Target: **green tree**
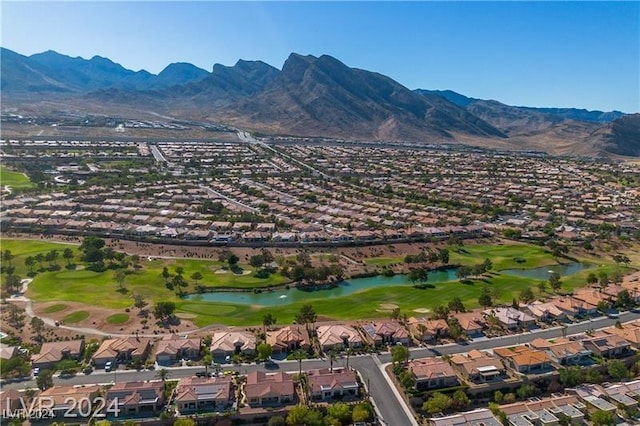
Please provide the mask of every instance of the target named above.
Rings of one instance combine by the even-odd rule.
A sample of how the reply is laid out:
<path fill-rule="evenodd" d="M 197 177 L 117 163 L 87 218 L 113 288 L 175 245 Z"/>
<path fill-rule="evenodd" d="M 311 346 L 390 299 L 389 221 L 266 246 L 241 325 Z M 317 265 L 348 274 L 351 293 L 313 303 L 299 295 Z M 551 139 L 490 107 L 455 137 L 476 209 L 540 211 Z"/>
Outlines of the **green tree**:
<path fill-rule="evenodd" d="M 547 282 L 543 281 L 539 281 L 538 285 L 537 283 L 537 287 L 538 289 L 540 294 L 544 293 L 546 290 L 547 286 Z"/>
<path fill-rule="evenodd" d="M 327 407 L 327 413 L 329 417 L 336 419 L 343 425 L 348 425 L 351 421 L 351 409 L 349 405 L 341 402 L 337 402 L 339 403 L 332 404 Z"/>
<path fill-rule="evenodd" d="M 576 366 L 572 366 L 568 367 L 559 369 L 560 380 L 562 384 L 566 387 L 574 387 L 583 382 L 582 373 L 580 367 Z"/>
<path fill-rule="evenodd" d="M 35 333 L 39 340 L 42 338 L 42 333 L 44 330 L 45 324 L 43 320 L 41 318 L 34 316 L 32 318 L 30 323 L 32 331 Z"/>
<path fill-rule="evenodd" d="M 450 257 L 449 254 L 450 254 L 448 248 L 438 249 L 438 259 L 441 263 L 446 265 L 447 263 L 448 265 Z"/>
<path fill-rule="evenodd" d="M 277 322 L 277 319 L 270 313 L 266 313 L 263 317 L 262 320 L 263 330 L 266 334 L 266 329 Z"/>
<path fill-rule="evenodd" d="M 615 419 L 613 413 L 601 410 L 598 410 L 592 413 L 591 413 L 590 417 L 591 421 L 594 426 L 610 426 L 616 424 Z"/>
<path fill-rule="evenodd" d="M 34 258 L 36 262 L 40 263 L 39 264 L 39 268 L 42 269 L 43 269 L 43 264 L 42 264 L 44 260 L 44 254 L 42 253 L 37 253 Z"/>
<path fill-rule="evenodd" d="M 26 265 L 29 270 L 29 274 L 33 274 L 33 268 L 36 262 L 35 263 L 35 258 L 32 256 L 27 256 L 25 259 L 25 267 Z"/>
<path fill-rule="evenodd" d="M 601 383 L 602 381 L 602 375 L 598 369 L 594 368 L 590 368 L 585 371 L 585 382 L 595 384 Z"/>
<path fill-rule="evenodd" d="M 369 402 L 363 402 L 358 404 L 353 407 L 352 416 L 352 420 L 354 423 L 361 422 L 368 422 L 373 420 L 373 408 Z"/>
<path fill-rule="evenodd" d="M 490 271 L 493 267 L 492 261 L 488 258 L 485 258 L 483 265 L 485 272 L 488 271 Z"/>
<path fill-rule="evenodd" d="M 589 273 L 586 280 L 588 284 L 594 284 L 598 282 L 598 277 L 594 274 L 596 273 L 590 272 L 592 273 Z"/>
<path fill-rule="evenodd" d="M 490 307 L 493 303 L 491 295 L 491 291 L 489 287 L 488 286 L 484 286 L 481 291 L 481 293 L 478 299 L 478 303 L 485 308 Z"/>
<path fill-rule="evenodd" d="M 456 270 L 456 274 L 457 278 L 461 281 L 464 281 L 471 275 L 472 271 L 470 267 L 463 265 Z"/>
<path fill-rule="evenodd" d="M 240 260 L 238 256 L 232 253 L 227 259 L 227 261 L 230 267 L 232 268 L 236 267 L 236 266 L 239 261 Z"/>
<path fill-rule="evenodd" d="M 178 418 L 173 421 L 173 425 L 171 426 L 196 426 L 196 422 L 192 419 L 188 418 Z"/>
<path fill-rule="evenodd" d="M 628 377 L 629 373 L 628 369 L 622 361 L 613 359 L 607 362 L 607 372 L 610 377 L 615 380 L 620 380 L 624 379 Z"/>
<path fill-rule="evenodd" d="M 416 268 L 409 271 L 408 278 L 413 284 L 420 283 L 424 283 L 428 281 L 428 268 Z"/>
<path fill-rule="evenodd" d="M 197 286 L 199 281 L 203 278 L 203 275 L 198 271 L 197 271 L 193 273 L 190 278 L 195 281 L 196 286 Z"/>
<path fill-rule="evenodd" d="M 534 385 L 530 384 L 524 384 L 518 388 L 516 392 L 519 398 L 524 399 L 528 398 L 536 394 L 537 391 Z"/>
<path fill-rule="evenodd" d="M 184 267 L 180 266 L 179 266 L 175 268 L 175 272 L 178 277 L 182 278 L 182 277 L 184 273 Z"/>
<path fill-rule="evenodd" d="M 400 345 L 394 345 L 391 350 L 392 360 L 393 364 L 402 364 L 407 362 L 410 356 L 410 352 L 408 348 L 404 346 Z"/>
<path fill-rule="evenodd" d="M 168 267 L 164 266 L 161 275 L 164 280 L 165 280 L 165 284 L 169 282 L 169 278 L 171 277 L 170 271 L 169 273 Z"/>
<path fill-rule="evenodd" d="M 299 376 L 303 375 L 302 374 L 302 361 L 307 358 L 307 355 L 304 350 L 300 349 L 296 349 L 292 354 L 294 359 L 298 361 L 299 365 Z"/>
<path fill-rule="evenodd" d="M 535 297 L 531 288 L 527 287 L 520 292 L 519 300 L 524 303 L 526 304 L 532 302 L 535 298 Z"/>
<path fill-rule="evenodd" d="M 258 358 L 260 360 L 267 360 L 271 357 L 272 353 L 272 348 L 269 344 L 265 343 L 262 343 L 257 346 Z"/>
<path fill-rule="evenodd" d="M 600 272 L 599 275 L 599 286 L 602 288 L 606 288 L 609 282 L 609 279 L 607 273 L 603 272 Z"/>
<path fill-rule="evenodd" d="M 629 309 L 635 306 L 635 303 L 628 290 L 625 289 L 618 293 L 616 301 L 616 305 L 621 308 L 628 309 Z"/>
<path fill-rule="evenodd" d="M 464 391 L 459 389 L 460 390 L 455 391 L 452 397 L 452 407 L 457 411 L 462 411 L 468 408 L 470 404 L 470 399 Z"/>
<path fill-rule="evenodd" d="M 504 393 L 499 390 L 498 390 L 494 392 L 494 396 L 493 399 L 495 403 L 499 404 L 503 402 L 504 398 Z"/>
<path fill-rule="evenodd" d="M 10 268 L 14 265 L 12 265 L 12 261 L 14 258 L 14 256 L 11 251 L 7 249 L 0 253 L 1 255 L 1 261 L 4 262 L 6 261 L 8 265 L 9 269 Z"/>
<path fill-rule="evenodd" d="M 323 426 L 323 421 L 322 414 L 318 410 L 312 409 L 302 405 L 298 405 L 289 410 L 287 415 L 286 422 L 288 426 Z"/>
<path fill-rule="evenodd" d="M 464 330 L 460 324 L 459 320 L 455 317 L 451 317 L 447 319 L 448 329 L 448 333 L 451 338 L 455 340 L 462 338 L 465 334 Z"/>
<path fill-rule="evenodd" d="M 133 294 L 132 298 L 134 299 L 134 306 L 139 309 L 143 309 L 147 304 L 142 294 L 136 293 L 137 294 Z"/>
<path fill-rule="evenodd" d="M 449 302 L 448 307 L 450 311 L 455 311 L 456 313 L 463 312 L 466 310 L 461 298 L 456 296 Z"/>
<path fill-rule="evenodd" d="M 560 289 L 561 287 L 560 274 L 556 272 L 554 272 L 550 275 L 549 279 L 549 283 L 552 289 L 556 291 Z"/>
<path fill-rule="evenodd" d="M 272 416 L 274 417 L 270 417 L 267 425 L 270 426 L 286 426 L 286 422 L 284 418 L 281 416 Z"/>
<path fill-rule="evenodd" d="M 449 316 L 450 312 L 448 307 L 440 305 L 437 305 L 433 310 L 433 319 L 441 319 L 446 320 Z"/>
<path fill-rule="evenodd" d="M 171 374 L 169 370 L 165 368 L 162 368 L 156 373 L 156 377 L 164 382 L 169 378 Z"/>
<path fill-rule="evenodd" d="M 440 392 L 434 392 L 430 398 L 423 404 L 422 409 L 426 412 L 430 414 L 434 414 L 444 412 L 448 410 L 453 404 L 452 398 Z"/>
<path fill-rule="evenodd" d="M 40 372 L 36 379 L 36 383 L 38 388 L 43 391 L 54 386 L 53 377 L 53 372 L 47 369 Z"/>
<path fill-rule="evenodd" d="M 153 310 L 154 315 L 159 319 L 163 321 L 171 317 L 176 309 L 176 306 L 174 302 L 166 301 L 161 301 L 155 303 Z"/>
<path fill-rule="evenodd" d="M 122 292 L 122 293 L 126 292 L 126 287 L 125 289 L 124 283 L 126 276 L 125 272 L 122 270 L 118 270 L 116 271 L 115 271 L 113 276 L 116 281 L 118 284 L 118 291 Z"/>
<path fill-rule="evenodd" d="M 259 268 L 263 266 L 265 262 L 263 256 L 260 254 L 256 255 L 254 255 L 249 258 L 249 263 L 252 267 L 257 268 Z"/>
<path fill-rule="evenodd" d="M 314 324 L 317 319 L 317 315 L 311 304 L 307 304 L 309 303 L 303 305 L 298 313 L 295 318 L 297 324 L 304 324 L 309 332 L 309 324 Z"/>
<path fill-rule="evenodd" d="M 333 372 L 333 365 L 336 360 L 337 360 L 338 356 L 337 351 L 336 353 L 335 349 L 332 349 L 328 351 L 327 356 L 329 360 L 330 364 L 330 372 Z"/>
<path fill-rule="evenodd" d="M 71 261 L 74 257 L 74 254 L 72 249 L 70 248 L 65 248 L 63 252 L 63 258 L 67 260 L 67 265 L 69 266 L 71 265 Z"/>

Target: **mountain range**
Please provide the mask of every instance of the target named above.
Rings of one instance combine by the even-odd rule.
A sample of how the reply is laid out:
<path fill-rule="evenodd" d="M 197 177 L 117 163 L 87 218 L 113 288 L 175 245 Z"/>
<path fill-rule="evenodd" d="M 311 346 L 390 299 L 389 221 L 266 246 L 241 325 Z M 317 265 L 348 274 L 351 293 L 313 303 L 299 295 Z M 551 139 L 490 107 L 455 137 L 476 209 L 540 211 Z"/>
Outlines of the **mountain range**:
<path fill-rule="evenodd" d="M 96 56 L 90 59 L 74 58 L 51 51 L 27 56 L 2 48 L 0 52 L 2 108 L 50 100 L 76 107 L 132 111 L 143 110 L 178 118 L 201 119 L 228 124 L 267 134 L 302 136 L 322 136 L 348 139 L 437 143 L 462 143 L 497 148 L 544 151 L 555 154 L 640 156 L 640 114 L 624 114 L 618 111 L 604 112 L 570 108 L 537 108 L 507 105 L 497 101 L 471 98 L 449 90 L 411 90 L 383 74 L 349 67 L 333 57 L 291 54 L 280 70 L 263 62 L 240 60 L 232 67 L 216 64 L 210 73 L 189 63 L 172 63 L 157 75 L 144 71 L 131 71 L 107 58 Z"/>

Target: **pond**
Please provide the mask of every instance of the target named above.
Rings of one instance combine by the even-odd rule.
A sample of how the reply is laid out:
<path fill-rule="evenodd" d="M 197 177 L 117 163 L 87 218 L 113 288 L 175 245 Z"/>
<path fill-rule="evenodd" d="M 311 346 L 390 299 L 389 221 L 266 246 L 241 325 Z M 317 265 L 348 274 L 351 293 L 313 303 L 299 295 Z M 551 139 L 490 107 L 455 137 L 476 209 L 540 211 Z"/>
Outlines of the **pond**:
<path fill-rule="evenodd" d="M 285 289 L 259 293 L 247 292 L 215 292 L 190 295 L 185 298 L 191 300 L 229 303 L 247 305 L 278 306 L 315 299 L 323 299 L 347 296 L 356 292 L 377 287 L 403 285 L 411 284 L 406 275 L 396 275 L 392 277 L 379 276 L 359 278 L 343 281 L 335 288 L 310 291 L 300 290 L 294 287 L 288 290 Z M 429 271 L 428 283 L 436 283 L 456 280 L 456 268 L 451 267 L 443 270 Z"/>
<path fill-rule="evenodd" d="M 377 287 L 407 285 L 411 284 L 406 275 L 396 275 L 391 277 L 379 276 L 359 278 L 343 281 L 335 288 L 310 291 L 300 290 L 294 287 L 288 290 L 284 289 L 259 293 L 247 292 L 233 292 L 223 291 L 189 295 L 184 299 L 189 300 L 211 302 L 220 302 L 244 305 L 279 306 L 300 302 L 304 302 L 314 299 L 323 299 L 347 296 L 360 291 Z M 582 270 L 590 267 L 590 265 L 574 262 L 569 264 L 545 266 L 540 268 L 502 270 L 501 273 L 530 278 L 545 280 L 549 278 L 551 271 L 556 271 L 562 276 L 572 275 Z M 428 283 L 433 284 L 456 280 L 456 268 L 453 267 L 429 272 Z"/>
<path fill-rule="evenodd" d="M 594 265 L 576 262 L 571 262 L 569 263 L 544 266 L 535 268 L 523 269 L 508 269 L 499 271 L 503 274 L 514 275 L 522 277 L 543 280 L 548 280 L 552 273 L 555 272 L 559 273 L 561 277 L 573 275 L 583 270 L 591 268 Z"/>

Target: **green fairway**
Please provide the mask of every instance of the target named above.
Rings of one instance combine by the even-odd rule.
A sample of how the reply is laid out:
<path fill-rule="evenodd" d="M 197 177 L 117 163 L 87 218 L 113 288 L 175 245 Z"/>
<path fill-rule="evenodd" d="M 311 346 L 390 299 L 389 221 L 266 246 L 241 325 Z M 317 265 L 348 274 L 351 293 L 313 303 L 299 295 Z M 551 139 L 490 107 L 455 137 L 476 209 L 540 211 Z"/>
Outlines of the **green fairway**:
<path fill-rule="evenodd" d="M 86 311 L 80 310 L 82 311 L 76 311 L 64 317 L 63 322 L 66 323 L 71 323 L 71 324 L 80 322 L 88 318 L 90 314 Z"/>
<path fill-rule="evenodd" d="M 386 266 L 394 264 L 402 264 L 405 260 L 401 257 L 377 257 L 373 258 L 368 258 L 364 260 L 367 265 L 380 266 Z"/>
<path fill-rule="evenodd" d="M 34 186 L 30 179 L 25 174 L 13 171 L 6 168 L 7 167 L 0 166 L 0 186 L 8 186 L 12 189 L 26 189 L 31 188 Z"/>
<path fill-rule="evenodd" d="M 60 301 L 78 302 L 108 308 L 129 308 L 133 302 L 131 297 L 133 293 L 141 294 L 150 303 L 157 301 L 180 301 L 174 291 L 167 288 L 161 271 L 166 267 L 172 276 L 176 275 L 176 268 L 180 267 L 184 269 L 183 277 L 189 283 L 184 291 L 195 292 L 195 281 L 190 277 L 196 272 L 201 272 L 202 278 L 197 283 L 204 286 L 234 288 L 264 288 L 286 283 L 288 279 L 279 273 L 273 274 L 264 279 L 255 277 L 253 268 L 243 264 L 239 265 L 243 272 L 239 274 L 224 270 L 221 262 L 211 260 L 189 259 L 157 259 L 150 261 L 142 260 L 140 269 L 134 270 L 129 267 L 124 281 L 125 293 L 119 292 L 117 283 L 114 277 L 114 271 L 96 272 L 84 269 L 70 270 L 65 269 L 66 259 L 58 259 L 57 263 L 61 266 L 61 270 L 39 272 L 29 286 L 28 296 L 37 302 Z M 38 240 L 20 240 L 2 239 L 0 250 L 10 250 L 14 258 L 12 262 L 16 274 L 22 277 L 27 276 L 29 269 L 25 264 L 25 259 L 29 256 L 33 257 L 40 253 L 45 254 L 52 249 L 62 253 L 65 248 L 72 248 L 75 256 L 72 262 L 84 267 L 84 263 L 79 260 L 80 253 L 77 245 L 60 244 Z M 34 270 L 48 266 L 47 261 L 33 266 Z M 4 282 L 4 274 L 0 278 L 0 284 Z"/>
<path fill-rule="evenodd" d="M 60 303 L 58 304 L 52 305 L 48 307 L 45 309 L 44 310 L 45 313 L 53 313 L 62 311 L 68 308 L 68 305 Z"/>
<path fill-rule="evenodd" d="M 117 325 L 123 324 L 127 322 L 129 319 L 129 315 L 125 313 L 119 313 L 110 316 L 106 318 L 106 322 L 110 324 Z"/>
<path fill-rule="evenodd" d="M 557 263 L 550 254 L 541 247 L 533 245 L 523 244 L 507 244 L 503 245 L 475 245 L 450 248 L 450 263 L 454 264 L 473 265 L 482 262 L 485 258 L 489 258 L 492 262 L 493 266 L 493 270 L 498 270 L 514 268 L 530 268 Z M 526 259 L 524 263 L 518 263 L 513 259 L 518 258 Z"/>

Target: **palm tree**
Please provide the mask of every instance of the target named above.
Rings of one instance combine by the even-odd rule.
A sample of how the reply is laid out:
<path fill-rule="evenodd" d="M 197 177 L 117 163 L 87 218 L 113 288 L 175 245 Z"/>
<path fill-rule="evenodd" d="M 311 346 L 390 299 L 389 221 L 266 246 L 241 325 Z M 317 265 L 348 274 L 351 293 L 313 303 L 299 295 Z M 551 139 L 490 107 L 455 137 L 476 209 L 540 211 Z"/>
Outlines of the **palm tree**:
<path fill-rule="evenodd" d="M 40 269 L 43 269 L 43 267 L 42 263 L 45 259 L 45 257 L 43 253 L 38 253 L 37 255 L 36 253 L 35 259 L 39 264 L 40 265 Z"/>
<path fill-rule="evenodd" d="M 297 360 L 299 363 L 299 375 L 300 377 L 302 373 L 301 368 L 302 370 L 302 359 L 303 361 L 306 357 L 306 353 L 303 350 L 299 349 L 293 352 L 293 358 Z"/>
<path fill-rule="evenodd" d="M 263 323 L 263 333 L 266 333 L 266 328 L 276 323 L 277 319 L 270 313 L 268 313 L 263 316 L 262 325 Z"/>
<path fill-rule="evenodd" d="M 338 356 L 336 351 L 334 350 L 336 349 L 332 349 L 327 353 L 330 364 L 330 371 L 332 374 L 333 370 L 333 365 Z"/>
<path fill-rule="evenodd" d="M 71 264 L 71 258 L 72 260 L 74 256 L 73 251 L 71 248 L 65 248 L 63 252 L 63 258 L 67 260 L 67 265 L 70 266 Z"/>
<path fill-rule="evenodd" d="M 354 353 L 353 349 L 349 347 L 345 352 L 346 354 L 346 368 L 349 369 L 349 363 L 350 355 L 351 357 Z"/>
<path fill-rule="evenodd" d="M 25 264 L 28 268 L 30 273 L 33 273 L 33 267 L 35 263 L 35 258 L 31 256 L 28 256 L 25 260 Z"/>
<path fill-rule="evenodd" d="M 157 372 L 156 377 L 160 379 L 164 382 L 168 379 L 170 375 L 170 371 L 165 368 L 162 368 Z"/>

